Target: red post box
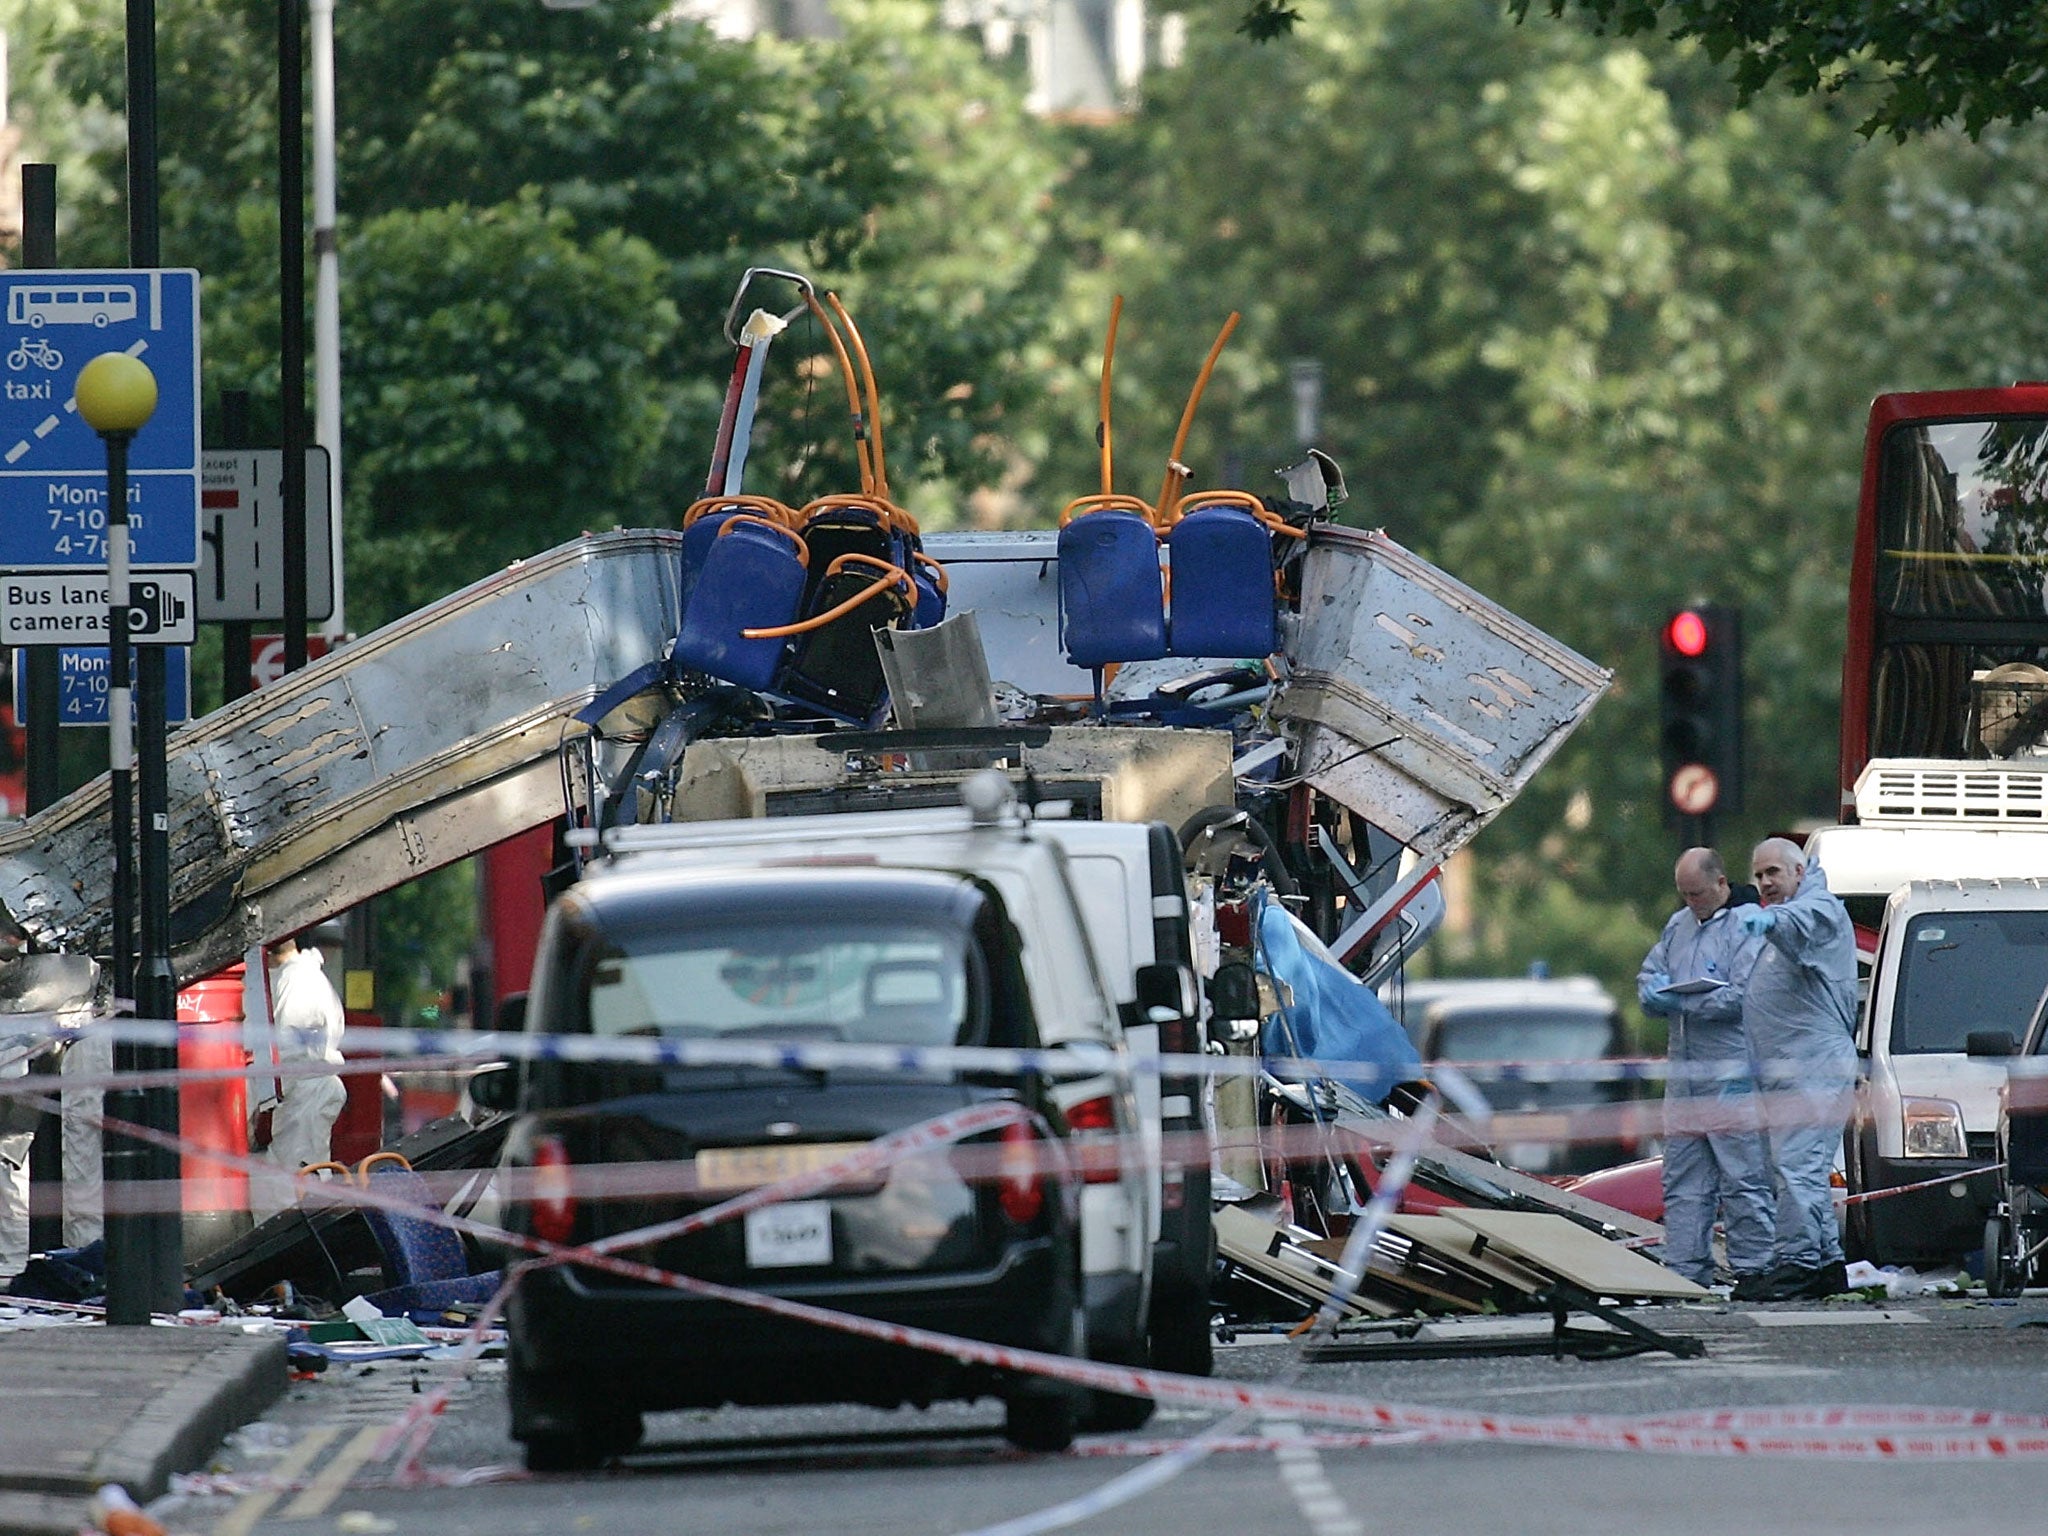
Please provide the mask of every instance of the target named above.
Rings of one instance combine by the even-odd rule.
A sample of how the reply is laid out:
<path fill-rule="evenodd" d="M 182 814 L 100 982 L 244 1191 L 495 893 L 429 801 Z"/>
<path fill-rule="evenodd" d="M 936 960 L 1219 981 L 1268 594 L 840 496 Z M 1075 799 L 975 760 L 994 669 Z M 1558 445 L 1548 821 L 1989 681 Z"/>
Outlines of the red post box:
<path fill-rule="evenodd" d="M 188 1261 L 202 1258 L 250 1229 L 248 1178 L 244 1168 L 205 1154 L 215 1152 L 239 1160 L 248 1157 L 247 1082 L 241 1077 L 220 1076 L 203 1079 L 182 1079 L 178 1090 L 181 1137 L 194 1144 L 181 1155 L 183 1251 Z M 243 967 L 239 964 L 193 983 L 178 993 L 179 1045 L 178 1059 L 181 1072 L 244 1068 L 249 1060 L 243 1037 Z"/>

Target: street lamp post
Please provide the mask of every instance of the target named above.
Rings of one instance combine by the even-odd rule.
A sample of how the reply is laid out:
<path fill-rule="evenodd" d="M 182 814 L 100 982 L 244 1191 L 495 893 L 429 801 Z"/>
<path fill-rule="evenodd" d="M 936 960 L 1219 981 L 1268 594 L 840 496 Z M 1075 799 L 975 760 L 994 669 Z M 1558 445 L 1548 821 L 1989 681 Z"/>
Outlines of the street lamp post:
<path fill-rule="evenodd" d="M 135 964 L 134 833 L 132 783 L 136 761 L 131 693 L 130 560 L 127 460 L 129 443 L 155 412 L 158 394 L 155 377 L 145 363 L 125 353 L 104 353 L 88 362 L 78 375 L 75 394 L 80 414 L 104 442 L 107 460 L 107 565 L 109 589 L 109 766 L 114 876 L 111 949 L 116 1012 L 136 1013 L 139 1001 L 150 1018 L 172 1017 L 158 996 L 140 997 L 137 982 L 144 977 Z M 107 1323 L 146 1326 L 154 1309 L 175 1309 L 178 1296 L 177 1211 L 135 1210 L 143 1184 L 162 1172 L 162 1161 L 150 1147 L 114 1133 L 106 1136 L 103 1160 L 107 1196 Z M 105 1095 L 109 1120 L 146 1125 L 153 1123 L 150 1100 L 143 1090 L 124 1086 Z M 116 1050 L 116 1071 L 133 1073 L 158 1065 L 157 1050 L 123 1043 Z M 145 937 L 154 939 L 158 924 L 145 922 Z"/>

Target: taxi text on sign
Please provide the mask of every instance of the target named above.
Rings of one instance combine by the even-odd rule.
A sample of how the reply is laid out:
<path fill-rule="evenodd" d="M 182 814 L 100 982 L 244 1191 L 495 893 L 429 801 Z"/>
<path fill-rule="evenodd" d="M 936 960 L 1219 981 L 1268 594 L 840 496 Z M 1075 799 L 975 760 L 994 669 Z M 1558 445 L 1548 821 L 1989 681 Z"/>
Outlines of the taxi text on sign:
<path fill-rule="evenodd" d="M 193 270 L 0 271 L 0 569 L 87 569 L 107 564 L 106 446 L 78 412 L 73 391 L 80 369 L 101 352 L 127 352 L 150 367 L 158 387 L 157 409 L 128 446 L 130 557 L 136 567 L 194 568 L 198 559 L 199 468 L 199 277 Z"/>

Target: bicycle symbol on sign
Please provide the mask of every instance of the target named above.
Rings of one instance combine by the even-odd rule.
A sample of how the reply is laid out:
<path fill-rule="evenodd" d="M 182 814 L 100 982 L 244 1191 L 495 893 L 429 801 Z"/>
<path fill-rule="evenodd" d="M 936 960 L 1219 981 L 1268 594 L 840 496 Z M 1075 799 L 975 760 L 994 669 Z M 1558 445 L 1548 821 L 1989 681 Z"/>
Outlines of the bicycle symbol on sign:
<path fill-rule="evenodd" d="M 64 359 L 62 353 L 46 340 L 40 338 L 25 339 L 7 355 L 6 364 L 10 370 L 19 371 L 26 369 L 33 363 L 49 371 L 56 371 L 63 366 Z"/>

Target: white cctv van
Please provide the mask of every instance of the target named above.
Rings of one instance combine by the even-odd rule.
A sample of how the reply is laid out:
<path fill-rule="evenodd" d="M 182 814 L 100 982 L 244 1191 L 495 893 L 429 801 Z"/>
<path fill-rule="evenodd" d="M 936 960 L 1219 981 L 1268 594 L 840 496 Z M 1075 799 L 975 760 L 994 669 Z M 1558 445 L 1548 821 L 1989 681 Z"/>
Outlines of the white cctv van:
<path fill-rule="evenodd" d="M 1857 1040 L 1865 1077 L 1844 1152 L 1851 1194 L 1920 1189 L 1850 1205 L 1844 1236 L 1866 1256 L 1879 1263 L 1951 1263 L 1980 1246 L 1997 1197 L 1996 1131 L 2007 1062 L 2048 984 L 2048 878 L 1910 881 L 1888 900 Z"/>

